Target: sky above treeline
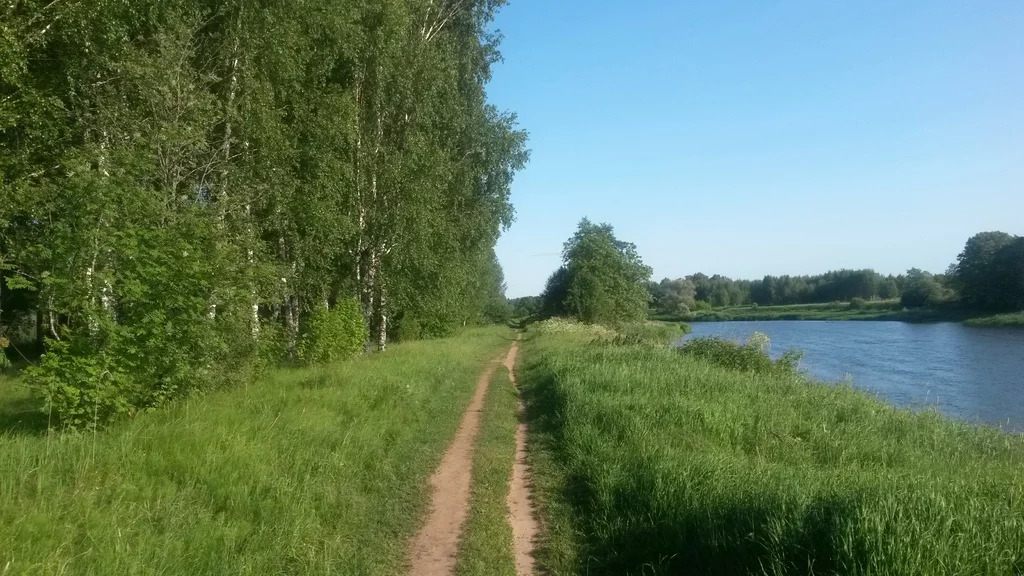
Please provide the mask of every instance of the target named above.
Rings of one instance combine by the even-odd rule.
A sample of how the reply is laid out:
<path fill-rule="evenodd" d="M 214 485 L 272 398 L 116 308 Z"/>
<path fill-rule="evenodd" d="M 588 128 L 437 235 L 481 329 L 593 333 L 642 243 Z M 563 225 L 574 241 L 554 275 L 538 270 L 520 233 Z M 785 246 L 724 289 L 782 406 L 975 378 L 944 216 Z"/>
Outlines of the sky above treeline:
<path fill-rule="evenodd" d="M 505 37 L 488 95 L 497 107 L 517 113 L 521 127 L 530 133 L 531 161 L 512 187 L 518 220 L 497 245 L 511 297 L 539 294 L 548 275 L 559 266 L 561 247 L 582 217 L 613 224 L 620 239 L 634 242 L 657 279 L 701 272 L 741 278 L 816 273 L 842 268 L 872 268 L 887 275 L 915 267 L 942 273 L 972 234 L 991 229 L 1024 235 L 1024 2 L 1013 0 L 819 2 L 739 2 L 511 0 L 495 21 Z"/>

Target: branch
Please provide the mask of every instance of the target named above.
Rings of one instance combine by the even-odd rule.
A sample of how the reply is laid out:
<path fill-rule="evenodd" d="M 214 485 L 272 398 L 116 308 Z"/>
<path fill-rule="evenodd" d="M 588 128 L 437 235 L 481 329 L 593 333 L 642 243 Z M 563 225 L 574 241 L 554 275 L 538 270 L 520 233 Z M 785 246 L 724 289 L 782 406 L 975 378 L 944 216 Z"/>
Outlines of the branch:
<path fill-rule="evenodd" d="M 459 12 L 465 4 L 467 0 L 455 0 L 451 5 L 446 14 L 444 5 L 438 10 L 438 14 L 429 28 L 423 34 L 423 38 L 425 42 L 429 42 L 440 33 Z"/>

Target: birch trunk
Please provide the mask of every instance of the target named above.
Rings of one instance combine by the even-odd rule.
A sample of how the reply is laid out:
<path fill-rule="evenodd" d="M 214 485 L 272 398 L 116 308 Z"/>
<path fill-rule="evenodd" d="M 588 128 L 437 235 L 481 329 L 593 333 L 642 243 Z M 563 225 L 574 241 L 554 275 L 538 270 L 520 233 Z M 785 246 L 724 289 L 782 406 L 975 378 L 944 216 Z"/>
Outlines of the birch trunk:
<path fill-rule="evenodd" d="M 388 323 L 387 298 L 386 289 L 382 287 L 380 292 L 379 305 L 379 333 L 378 344 L 380 352 L 384 352 L 387 344 Z"/>

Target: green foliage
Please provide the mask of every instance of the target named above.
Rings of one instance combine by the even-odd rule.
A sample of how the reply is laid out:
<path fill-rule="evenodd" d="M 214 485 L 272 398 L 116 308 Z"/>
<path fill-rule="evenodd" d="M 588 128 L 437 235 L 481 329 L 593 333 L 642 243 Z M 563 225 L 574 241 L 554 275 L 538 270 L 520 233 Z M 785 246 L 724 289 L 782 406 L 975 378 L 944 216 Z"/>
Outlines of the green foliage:
<path fill-rule="evenodd" d="M 590 339 L 548 332 L 527 338 L 518 379 L 527 396 L 536 495 L 545 520 L 546 537 L 538 552 L 539 569 L 551 574 L 1013 574 L 1024 562 L 1024 437 L 946 419 L 933 413 L 898 410 L 848 386 L 813 383 L 786 372 L 735 370 L 668 349 L 598 345 Z"/>
<path fill-rule="evenodd" d="M 542 317 L 550 318 L 568 315 L 567 314 L 566 302 L 568 297 L 569 281 L 568 269 L 564 266 L 560 266 L 546 281 L 545 288 L 540 297 L 541 301 L 539 312 Z"/>
<path fill-rule="evenodd" d="M 652 270 L 643 264 L 633 244 L 616 240 L 611 225 L 605 224 L 596 225 L 583 218 L 575 235 L 566 242 L 563 251 L 564 266 L 550 278 L 543 298 L 545 302 L 544 309 L 549 315 L 564 313 L 581 321 L 614 326 L 642 320 L 646 317 L 649 297 L 647 286 Z"/>
<path fill-rule="evenodd" d="M 924 308 L 906 309 L 898 301 L 877 301 L 865 302 L 863 308 L 854 308 L 848 304 L 810 304 L 783 306 L 749 306 L 722 308 L 697 312 L 687 317 L 677 318 L 688 321 L 747 321 L 770 320 L 866 320 L 921 322 L 934 322 L 938 321 L 951 322 L 961 321 L 972 316 L 969 311 L 958 309 L 945 303 L 940 308 Z M 661 317 L 662 321 L 676 318 Z"/>
<path fill-rule="evenodd" d="M 514 298 L 509 300 L 510 312 L 512 318 L 521 319 L 535 316 L 540 314 L 542 309 L 543 301 L 540 296 L 528 296 L 524 297 Z"/>
<path fill-rule="evenodd" d="M 686 277 L 695 287 L 695 297 L 698 302 L 705 302 L 715 307 L 724 307 L 754 304 L 771 306 L 852 301 L 853 297 L 868 301 L 892 299 L 899 296 L 898 277 L 883 276 L 872 270 L 861 270 L 838 270 L 811 276 L 766 276 L 759 280 L 735 280 L 719 275 L 709 276 L 699 273 Z"/>
<path fill-rule="evenodd" d="M 589 324 L 570 319 L 560 318 L 550 318 L 530 325 L 530 329 L 531 333 L 542 334 L 566 334 L 598 339 L 613 339 L 617 333 L 615 330 L 601 325 Z"/>
<path fill-rule="evenodd" d="M 1010 313 L 967 319 L 964 324 L 979 327 L 1024 327 L 1024 312 L 1018 312 L 1016 313 Z"/>
<path fill-rule="evenodd" d="M 767 336 L 762 333 L 755 333 L 744 345 L 717 337 L 688 339 L 679 349 L 682 354 L 703 360 L 731 370 L 761 374 L 797 374 L 802 353 L 796 350 L 787 351 L 777 360 L 773 360 L 767 352 L 770 343 Z"/>
<path fill-rule="evenodd" d="M 666 278 L 659 283 L 649 283 L 649 289 L 655 310 L 660 314 L 686 316 L 695 305 L 696 287 L 692 281 L 684 278 L 673 280 Z"/>
<path fill-rule="evenodd" d="M 79 421 L 73 390 L 123 390 L 127 396 L 109 402 L 111 413 L 135 412 L 202 389 L 249 379 L 257 369 L 294 353 L 321 303 L 356 298 L 376 344 L 384 350 L 398 319 L 409 318 L 404 335 L 440 336 L 470 325 L 507 318 L 502 272 L 492 251 L 499 234 L 514 221 L 508 186 L 527 160 L 526 139 L 512 115 L 488 105 L 485 86 L 500 52 L 490 22 L 503 2 L 476 0 L 443 6 L 422 2 L 344 3 L 317 0 L 309 3 L 183 0 L 91 3 L 20 0 L 5 7 L 0 29 L 0 258 L 0 338 L 12 318 L 43 318 L 34 340 L 67 338 L 69 347 L 52 346 L 39 380 L 46 394 L 66 395 L 61 422 Z M 82 376 L 53 357 L 70 351 L 67 365 L 81 364 Z"/>
<path fill-rule="evenodd" d="M 353 298 L 340 300 L 335 306 L 329 309 L 322 305 L 311 315 L 306 332 L 303 336 L 297 351 L 299 359 L 307 363 L 329 363 L 354 357 L 362 351 L 369 335 L 358 301 Z"/>
<path fill-rule="evenodd" d="M 901 304 L 907 308 L 915 308 L 927 306 L 935 306 L 944 300 L 943 288 L 932 274 L 916 269 L 908 270 L 901 297 Z"/>
<path fill-rule="evenodd" d="M 612 340 L 615 344 L 624 345 L 657 346 L 667 346 L 677 341 L 690 332 L 690 326 L 684 323 L 655 322 L 651 321 L 626 324 L 617 328 L 616 334 Z"/>
<path fill-rule="evenodd" d="M 144 390 L 134 384 L 130 376 L 119 370 L 110 355 L 90 348 L 83 343 L 84 338 L 71 342 L 49 340 L 46 353 L 42 356 L 38 365 L 28 368 L 25 375 L 26 383 L 45 399 L 42 410 L 56 419 L 56 424 L 67 429 L 95 429 L 122 415 L 128 414 L 145 403 Z"/>
<path fill-rule="evenodd" d="M 953 269 L 953 274 L 959 286 L 963 303 L 973 308 L 985 310 L 1015 310 L 1024 309 L 1024 238 L 1001 232 L 983 232 L 973 236 L 968 240 Z"/>

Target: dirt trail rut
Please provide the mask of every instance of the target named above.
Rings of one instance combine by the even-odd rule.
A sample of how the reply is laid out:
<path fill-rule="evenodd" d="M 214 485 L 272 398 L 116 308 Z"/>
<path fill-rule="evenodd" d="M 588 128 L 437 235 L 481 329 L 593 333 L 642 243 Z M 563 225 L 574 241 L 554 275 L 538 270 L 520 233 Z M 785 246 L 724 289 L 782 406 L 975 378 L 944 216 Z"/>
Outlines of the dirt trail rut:
<path fill-rule="evenodd" d="M 539 528 L 533 508 L 530 471 L 526 457 L 526 428 L 523 405 L 520 398 L 518 409 L 519 413 L 519 424 L 517 428 L 515 458 L 507 502 L 509 510 L 509 522 L 513 531 L 515 566 L 517 576 L 532 576 L 535 571 L 533 551 Z M 518 349 L 518 338 L 510 350 L 505 362 L 512 385 L 516 385 L 514 368 Z"/>
<path fill-rule="evenodd" d="M 430 511 L 426 522 L 411 542 L 409 552 L 409 574 L 415 576 L 449 576 L 454 570 L 462 528 L 467 515 L 471 491 L 472 467 L 476 439 L 489 384 L 497 365 L 496 361 L 489 364 L 478 380 L 476 390 L 452 442 L 431 479 L 432 495 Z M 507 501 L 509 511 L 508 520 L 513 530 L 516 576 L 530 576 L 534 575 L 533 545 L 539 529 L 532 509 L 528 467 L 526 461 L 526 429 L 522 419 L 523 407 L 520 400 L 519 407 L 520 422 L 516 434 L 516 453 Z M 518 337 L 506 356 L 504 364 L 508 369 L 511 382 L 515 385 L 514 367 L 518 349 Z"/>
<path fill-rule="evenodd" d="M 432 493 L 431 507 L 427 521 L 413 540 L 410 549 L 409 574 L 415 576 L 448 576 L 454 569 L 462 526 L 466 517 L 470 494 L 472 461 L 480 417 L 490 380 L 496 368 L 496 363 L 490 363 L 478 380 L 477 387 L 471 402 L 464 415 L 453 441 L 431 479 Z"/>

